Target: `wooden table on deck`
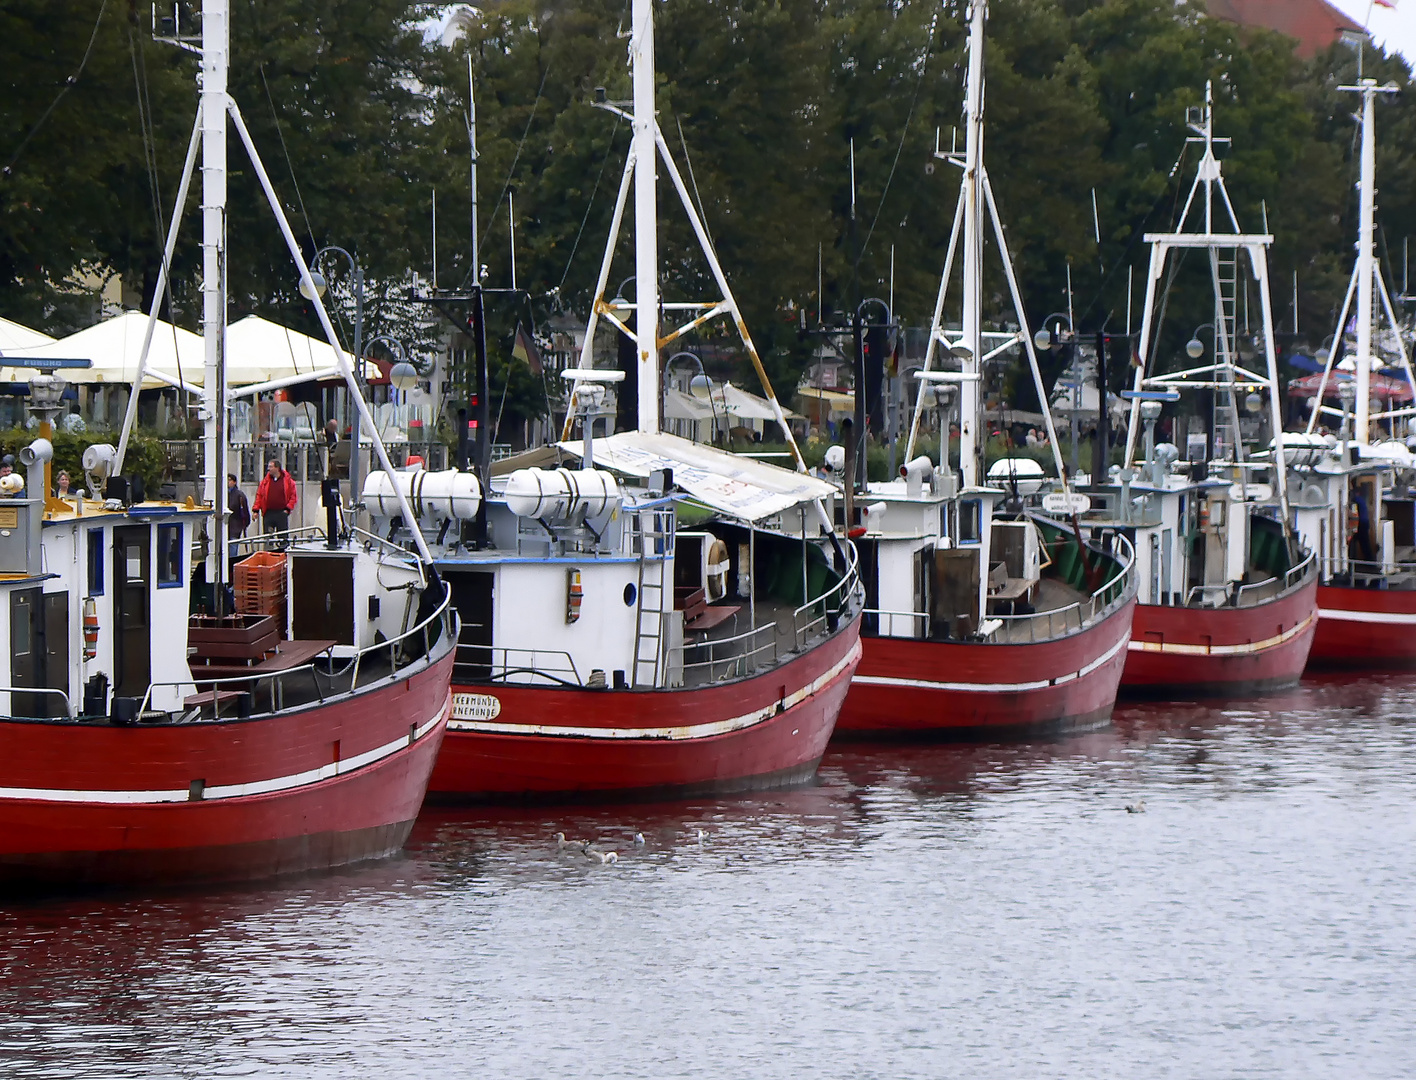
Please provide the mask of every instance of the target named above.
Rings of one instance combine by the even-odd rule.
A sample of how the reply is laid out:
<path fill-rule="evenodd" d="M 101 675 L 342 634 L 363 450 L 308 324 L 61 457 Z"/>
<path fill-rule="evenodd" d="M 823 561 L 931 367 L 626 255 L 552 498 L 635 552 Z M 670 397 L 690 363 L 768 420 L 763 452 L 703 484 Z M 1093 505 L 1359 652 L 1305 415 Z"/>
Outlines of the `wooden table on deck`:
<path fill-rule="evenodd" d="M 206 663 L 191 666 L 194 682 L 200 683 L 223 679 L 248 678 L 254 682 L 264 677 L 273 676 L 301 667 L 320 655 L 328 652 L 338 643 L 334 640 L 313 639 L 281 641 L 276 654 L 254 663 L 239 664 Z M 283 708 L 283 687 L 278 679 L 271 680 L 272 710 Z"/>

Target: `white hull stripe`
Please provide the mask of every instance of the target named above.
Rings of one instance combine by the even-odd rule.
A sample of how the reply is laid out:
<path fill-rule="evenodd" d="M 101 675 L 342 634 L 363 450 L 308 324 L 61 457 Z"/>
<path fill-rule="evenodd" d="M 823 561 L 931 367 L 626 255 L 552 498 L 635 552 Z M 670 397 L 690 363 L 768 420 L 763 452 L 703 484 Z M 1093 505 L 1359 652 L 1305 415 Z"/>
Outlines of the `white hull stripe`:
<path fill-rule="evenodd" d="M 1319 608 L 1318 613 L 1319 617 L 1326 620 L 1384 624 L 1399 626 L 1416 625 L 1416 613 L 1386 612 Z"/>
<path fill-rule="evenodd" d="M 855 684 L 915 688 L 940 691 L 985 693 L 1018 692 L 1044 689 L 1074 681 L 1091 673 L 1107 663 L 1126 647 L 1127 640 L 1124 636 L 1106 652 L 1077 671 L 1064 674 L 1055 678 L 1016 683 L 945 682 L 880 676 L 856 675 L 851 681 Z"/>
<path fill-rule="evenodd" d="M 1319 612 L 1315 611 L 1293 627 L 1277 635 L 1260 641 L 1230 645 L 1209 646 L 1196 644 L 1131 640 L 1129 647 L 1132 651 L 1173 655 L 1214 656 L 1231 656 L 1252 654 L 1279 646 L 1304 632 L 1318 616 Z"/>
<path fill-rule="evenodd" d="M 392 756 L 416 743 L 442 723 L 450 712 L 450 700 L 434 717 L 411 732 L 372 750 L 313 769 L 280 777 L 241 784 L 221 785 L 205 787 L 199 799 L 193 800 L 190 789 L 131 791 L 107 791 L 0 787 L 0 799 L 31 800 L 70 803 L 91 803 L 114 805 L 176 803 L 192 801 L 204 802 L 285 791 L 306 786 L 350 773 Z"/>
<path fill-rule="evenodd" d="M 830 684 L 860 660 L 861 646 L 858 640 L 852 649 L 829 670 L 805 686 L 766 707 L 732 718 L 694 725 L 667 727 L 618 728 L 506 723 L 497 721 L 455 720 L 449 722 L 449 732 L 471 732 L 519 736 L 543 736 L 592 738 L 610 740 L 661 740 L 674 741 L 700 739 L 745 729 L 770 719 L 804 701 Z"/>

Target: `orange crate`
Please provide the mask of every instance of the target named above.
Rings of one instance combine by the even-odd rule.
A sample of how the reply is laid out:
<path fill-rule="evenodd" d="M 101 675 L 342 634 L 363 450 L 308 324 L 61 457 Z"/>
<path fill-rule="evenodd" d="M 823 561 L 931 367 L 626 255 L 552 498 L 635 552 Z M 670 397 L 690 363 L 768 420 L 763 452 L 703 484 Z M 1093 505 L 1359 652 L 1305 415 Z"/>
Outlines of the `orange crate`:
<path fill-rule="evenodd" d="M 235 564 L 233 586 L 238 594 L 244 591 L 254 591 L 262 593 L 278 592 L 284 595 L 286 568 L 286 555 L 266 552 L 258 552 Z"/>

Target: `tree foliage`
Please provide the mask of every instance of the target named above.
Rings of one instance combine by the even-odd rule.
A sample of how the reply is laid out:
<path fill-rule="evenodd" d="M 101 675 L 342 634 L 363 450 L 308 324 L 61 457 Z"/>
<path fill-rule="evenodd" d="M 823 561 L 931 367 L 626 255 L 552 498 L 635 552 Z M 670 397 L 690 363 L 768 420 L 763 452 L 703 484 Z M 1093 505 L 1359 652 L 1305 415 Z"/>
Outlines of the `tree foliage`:
<path fill-rule="evenodd" d="M 475 73 L 479 131 L 480 261 L 492 286 L 511 283 L 509 196 L 516 202 L 516 282 L 531 298 L 492 303 L 488 316 L 509 335 L 517 319 L 587 309 L 629 140 L 628 124 L 594 105 L 598 86 L 612 103 L 629 97 L 625 0 L 510 0 L 485 6 L 480 22 L 451 50 L 428 42 L 418 26 L 432 6 L 403 0 L 249 0 L 232 5 L 232 87 L 303 245 L 338 244 L 357 254 L 371 280 L 368 335 L 391 330 L 410 337 L 412 316 L 395 301 L 411 270 L 432 271 L 431 200 L 438 191 L 438 283 L 450 287 L 472 279 L 467 194 L 468 61 Z M 1357 54 L 1338 45 L 1305 63 L 1279 35 L 1240 29 L 1172 0 L 994 0 L 987 47 L 987 162 L 1032 318 L 1072 306 L 1082 327 L 1120 329 L 1126 320 L 1128 267 L 1142 291 L 1146 233 L 1173 225 L 1194 169 L 1184 116 L 1213 80 L 1218 133 L 1234 139 L 1223 163 L 1242 226 L 1271 229 L 1275 314 L 1284 327 L 1326 334 L 1347 282 L 1356 206 L 1353 98 L 1337 89 L 1356 77 Z M 796 334 L 800 312 L 847 311 L 862 297 L 891 295 L 907 323 L 929 320 L 958 190 L 958 171 L 933 156 L 961 125 L 966 10 L 962 0 L 676 0 L 656 5 L 660 124 L 779 390 L 793 382 L 812 345 Z M 152 42 L 131 6 L 98 0 L 10 0 L 0 12 L 0 156 L 12 166 L 0 180 L 0 313 L 50 329 L 70 328 L 55 286 L 80 267 L 106 268 L 151 294 L 161 235 L 196 104 L 193 57 Z M 230 277 L 233 316 L 256 310 L 286 322 L 310 316 L 250 169 L 232 140 Z M 1406 236 L 1416 229 L 1416 108 L 1409 70 L 1367 48 L 1363 74 L 1396 81 L 1406 92 L 1379 106 L 1379 201 L 1383 250 L 1399 283 Z M 666 171 L 660 169 L 661 252 L 666 300 L 703 299 L 715 291 Z M 175 263 L 178 320 L 196 324 L 197 225 L 192 219 Z M 1177 284 L 1170 308 L 1180 336 L 1209 315 L 1204 281 Z M 507 416 L 529 415 L 543 387 L 513 374 Z M 986 282 L 988 318 L 1011 320 L 1006 288 L 995 268 Z M 609 288 L 634 272 L 626 227 Z M 702 344 L 731 346 L 734 330 L 728 323 L 698 333 Z M 744 360 L 716 373 L 752 383 Z M 82 73 L 45 114 L 88 50 Z M 1296 272 L 1300 309 L 1288 303 Z"/>

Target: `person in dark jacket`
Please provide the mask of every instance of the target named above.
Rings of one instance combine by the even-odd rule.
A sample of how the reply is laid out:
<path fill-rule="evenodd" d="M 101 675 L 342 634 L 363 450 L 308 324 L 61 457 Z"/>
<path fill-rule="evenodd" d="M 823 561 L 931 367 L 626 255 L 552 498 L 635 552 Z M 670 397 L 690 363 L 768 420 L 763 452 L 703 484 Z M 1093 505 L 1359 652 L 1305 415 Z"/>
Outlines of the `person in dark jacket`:
<path fill-rule="evenodd" d="M 227 503 L 229 513 L 228 520 L 228 539 L 234 541 L 244 537 L 252 519 L 250 504 L 245 494 L 240 488 L 235 474 L 228 474 Z"/>
<path fill-rule="evenodd" d="M 296 507 L 297 491 L 293 478 L 282 466 L 278 459 L 272 457 L 267 464 L 266 474 L 260 482 L 253 508 L 255 512 L 262 514 L 264 533 L 268 534 L 288 531 L 291 511 Z"/>

